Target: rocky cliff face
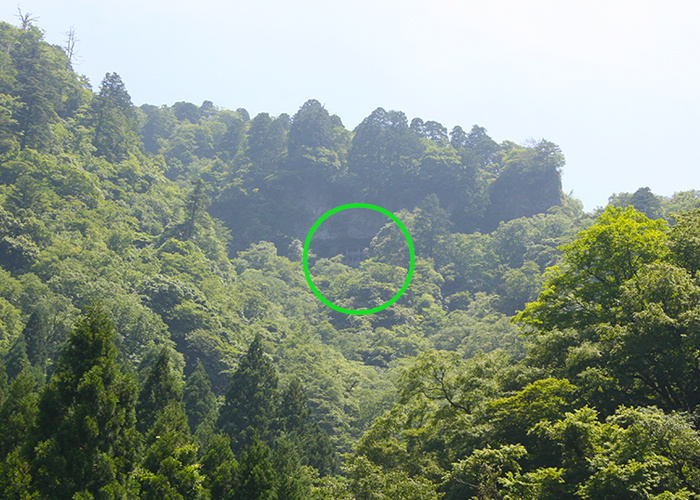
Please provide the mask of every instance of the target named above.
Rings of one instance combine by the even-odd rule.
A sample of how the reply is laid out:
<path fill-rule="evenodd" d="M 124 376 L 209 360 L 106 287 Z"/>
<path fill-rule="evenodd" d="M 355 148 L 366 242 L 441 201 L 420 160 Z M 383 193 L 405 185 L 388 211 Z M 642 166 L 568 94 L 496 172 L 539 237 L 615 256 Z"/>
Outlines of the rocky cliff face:
<path fill-rule="evenodd" d="M 562 206 L 566 200 L 562 188 L 560 172 L 554 168 L 533 168 L 528 165 L 515 164 L 504 170 L 498 178 L 494 180 L 489 189 L 489 196 L 490 202 L 486 212 L 483 227 L 484 231 L 493 231 L 501 221 L 506 221 L 521 217 L 527 217 L 547 211 L 551 206 Z"/>
<path fill-rule="evenodd" d="M 351 208 L 334 214 L 321 224 L 314 234 L 312 242 L 312 249 L 321 257 L 330 257 L 348 252 L 354 252 L 365 248 L 383 225 L 391 220 L 380 213 L 372 210 L 360 208 Z M 294 236 L 303 242 L 313 224 L 326 212 L 342 204 L 357 202 L 357 200 L 349 200 L 339 203 L 338 198 L 326 193 L 314 193 L 310 190 L 301 202 L 305 216 L 299 219 L 294 226 Z"/>
<path fill-rule="evenodd" d="M 334 181 L 313 175 L 288 174 L 277 177 L 255 189 L 234 185 L 224 190 L 216 199 L 210 209 L 211 215 L 224 221 L 236 238 L 231 247 L 233 252 L 243 250 L 253 243 L 262 240 L 273 242 L 283 255 L 294 237 L 304 242 L 313 224 L 326 212 L 338 206 L 367 200 L 367 193 L 358 187 L 356 179 L 350 177 Z M 551 207 L 564 205 L 566 199 L 561 187 L 560 170 L 564 162 L 563 156 L 556 145 L 542 141 L 527 148 L 516 146 L 505 152 L 499 163 L 499 171 L 493 168 L 489 182 L 465 177 L 449 191 L 442 186 L 440 204 L 459 232 L 489 232 L 497 228 L 500 222 L 545 212 Z M 390 219 L 372 210 L 356 208 L 334 214 L 318 228 L 313 237 L 312 250 L 322 258 L 364 250 L 379 230 Z M 401 196 L 380 195 L 375 203 L 395 212 L 403 209 L 412 210 L 438 187 L 426 181 L 424 186 L 412 190 L 404 187 Z"/>

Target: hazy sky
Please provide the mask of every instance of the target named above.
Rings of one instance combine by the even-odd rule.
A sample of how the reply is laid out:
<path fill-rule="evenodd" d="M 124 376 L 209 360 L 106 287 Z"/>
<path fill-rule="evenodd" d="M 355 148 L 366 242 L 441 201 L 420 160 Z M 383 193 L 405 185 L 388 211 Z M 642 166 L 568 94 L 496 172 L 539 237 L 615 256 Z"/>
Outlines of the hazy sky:
<path fill-rule="evenodd" d="M 229 110 L 244 107 L 253 116 L 259 112 L 294 114 L 307 99 L 318 99 L 351 130 L 377 107 L 404 111 L 407 116 L 439 121 L 450 130 L 457 124 L 468 130 L 474 123 L 485 127 L 496 141 L 545 138 L 560 145 L 567 159 L 563 177 L 564 190 L 582 200 L 587 210 L 606 203 L 609 194 L 649 186 L 656 194 L 670 195 L 677 191 L 700 188 L 700 164 L 697 156 L 700 108 L 700 2 L 676 0 L 654 1 L 493 0 L 486 2 L 451 0 L 345 0 L 201 0 L 195 1 L 125 0 L 22 0 L 19 4 L 24 12 L 32 12 L 50 43 L 62 44 L 71 25 L 79 38 L 77 72 L 87 75 L 96 89 L 106 72 L 119 72 L 136 105 L 210 101 Z M 6 1 L 0 9 L 0 20 L 17 25 L 16 5 Z"/>

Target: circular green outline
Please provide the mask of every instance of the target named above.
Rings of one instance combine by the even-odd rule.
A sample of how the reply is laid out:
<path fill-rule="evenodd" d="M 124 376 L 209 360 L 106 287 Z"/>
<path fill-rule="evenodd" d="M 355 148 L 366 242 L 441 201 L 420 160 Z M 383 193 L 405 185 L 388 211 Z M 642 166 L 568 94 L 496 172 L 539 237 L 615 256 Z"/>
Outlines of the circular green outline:
<path fill-rule="evenodd" d="M 306 279 L 313 293 L 328 307 L 339 312 L 355 315 L 363 315 L 375 313 L 385 309 L 397 301 L 409 286 L 414 271 L 415 257 L 413 244 L 409 233 L 405 226 L 394 214 L 383 208 L 375 205 L 363 203 L 350 203 L 333 208 L 320 217 L 311 228 L 304 243 L 303 252 L 303 268 Z M 384 214 L 397 224 L 403 233 L 407 241 L 410 257 L 409 269 L 404 283 L 401 289 L 388 301 L 382 305 L 371 309 L 363 310 L 358 310 L 348 309 L 338 306 L 327 300 L 315 286 L 312 281 L 308 265 L 308 253 L 311 240 L 318 227 L 327 219 L 335 213 L 351 208 L 363 208 L 373 210 Z"/>

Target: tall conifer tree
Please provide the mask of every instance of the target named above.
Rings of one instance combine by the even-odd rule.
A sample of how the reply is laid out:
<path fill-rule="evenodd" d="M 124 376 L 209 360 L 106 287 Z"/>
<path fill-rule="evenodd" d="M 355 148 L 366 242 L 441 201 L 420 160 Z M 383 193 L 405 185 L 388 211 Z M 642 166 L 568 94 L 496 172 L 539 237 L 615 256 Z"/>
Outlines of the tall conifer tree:
<path fill-rule="evenodd" d="M 282 403 L 279 408 L 280 423 L 283 430 L 289 433 L 299 430 L 306 424 L 309 418 L 309 411 L 307 406 L 308 398 L 304 392 L 302 384 L 298 377 L 294 377 L 282 394 Z"/>
<path fill-rule="evenodd" d="M 9 389 L 8 384 L 8 377 L 6 372 L 4 363 L 0 359 L 0 405 L 2 405 Z"/>
<path fill-rule="evenodd" d="M 154 424 L 148 431 L 145 439 L 147 447 L 143 461 L 143 468 L 140 474 L 141 490 L 139 497 L 142 500 L 159 500 L 163 499 L 176 500 L 198 500 L 205 499 L 204 478 L 199 471 L 196 446 L 192 443 L 186 416 L 181 403 L 176 401 L 170 401 L 166 407 L 159 410 Z"/>
<path fill-rule="evenodd" d="M 57 500 L 78 498 L 120 498 L 126 496 L 129 488 L 129 477 L 134 466 L 136 437 L 135 426 L 136 381 L 123 371 L 117 359 L 114 329 L 105 311 L 100 306 L 90 306 L 68 339 L 51 380 L 41 395 L 37 420 L 30 448 L 33 452 L 32 474 L 41 496 Z"/>
<path fill-rule="evenodd" d="M 18 376 L 23 370 L 31 368 L 31 364 L 27 354 L 26 343 L 23 336 L 20 335 L 13 344 L 6 356 L 5 363 L 7 376 L 11 380 Z"/>
<path fill-rule="evenodd" d="M 202 471 L 205 476 L 205 487 L 209 490 L 211 500 L 227 500 L 232 498 L 238 483 L 239 477 L 239 465 L 234 456 L 231 450 L 228 436 L 220 434 L 213 437 L 207 448 L 205 453 L 201 460 Z"/>
<path fill-rule="evenodd" d="M 137 407 L 137 427 L 141 433 L 147 432 L 156 422 L 159 412 L 163 410 L 170 404 L 182 404 L 182 391 L 178 381 L 170 366 L 170 356 L 166 347 L 163 347 L 140 392 Z"/>
<path fill-rule="evenodd" d="M 304 474 L 298 454 L 294 444 L 284 433 L 277 441 L 277 447 L 274 454 L 273 463 L 277 476 L 278 481 L 277 488 L 277 500 L 303 500 L 309 497 L 311 481 L 309 477 Z"/>
<path fill-rule="evenodd" d="M 239 367 L 233 375 L 218 421 L 218 427 L 230 436 L 234 453 L 240 454 L 247 445 L 252 443 L 252 435 L 257 434 L 264 439 L 268 439 L 274 418 L 274 407 L 278 378 L 275 368 L 265 356 L 262 346 L 262 338 L 257 334 L 246 354 L 241 360 Z"/>
<path fill-rule="evenodd" d="M 58 83 L 62 81 L 63 71 L 60 60 L 52 55 L 47 44 L 43 43 L 43 35 L 40 29 L 28 23 L 25 28 L 17 34 L 16 39 L 6 49 L 10 53 L 17 76 L 17 81 L 14 93 L 22 103 L 14 114 L 20 138 L 21 149 L 30 148 L 42 149 L 50 142 L 51 134 L 50 126 L 58 119 L 55 109 L 61 102 L 61 95 Z"/>
<path fill-rule="evenodd" d="M 4 461 L 11 452 L 24 444 L 28 432 L 36 419 L 37 404 L 36 381 L 30 369 L 24 369 L 15 379 L 10 386 L 5 399 L 0 407 L 0 462 Z"/>
<path fill-rule="evenodd" d="M 272 462 L 272 456 L 270 448 L 255 436 L 251 445 L 243 452 L 240 463 L 240 480 L 234 497 L 238 500 L 277 500 L 277 487 L 278 478 Z"/>
<path fill-rule="evenodd" d="M 36 417 L 38 396 L 35 391 L 36 381 L 30 369 L 24 369 L 15 379 L 9 388 L 6 397 L 0 406 L 0 498 L 16 498 L 20 499 L 31 498 L 31 477 L 29 465 L 24 447 L 28 432 L 33 425 Z M 4 372 L 0 364 L 0 376 Z"/>
<path fill-rule="evenodd" d="M 323 475 L 334 473 L 337 467 L 337 463 L 335 450 L 326 431 L 320 428 L 318 424 L 311 419 L 308 407 L 308 398 L 298 377 L 294 377 L 283 393 L 278 411 L 278 423 L 280 430 L 286 433 L 289 439 L 297 449 L 303 465 L 309 465 L 315 468 Z"/>
<path fill-rule="evenodd" d="M 195 432 L 197 428 L 207 417 L 211 415 L 216 406 L 216 399 L 211 389 L 211 383 L 203 365 L 199 363 L 193 373 L 188 378 L 184 390 L 184 402 L 190 428 L 191 432 Z"/>
<path fill-rule="evenodd" d="M 118 162 L 127 158 L 129 153 L 137 148 L 140 142 L 137 119 L 131 99 L 120 76 L 115 73 L 107 73 L 102 82 L 99 92 L 94 98 L 92 104 L 92 111 L 94 126 L 94 135 L 93 144 L 96 149 L 96 155 L 103 156 L 110 162 Z"/>
<path fill-rule="evenodd" d="M 47 317 L 42 307 L 37 309 L 31 315 L 22 333 L 23 338 L 26 345 L 26 350 L 28 358 L 31 364 L 42 369 L 46 363 L 47 351 L 47 340 L 49 328 Z"/>

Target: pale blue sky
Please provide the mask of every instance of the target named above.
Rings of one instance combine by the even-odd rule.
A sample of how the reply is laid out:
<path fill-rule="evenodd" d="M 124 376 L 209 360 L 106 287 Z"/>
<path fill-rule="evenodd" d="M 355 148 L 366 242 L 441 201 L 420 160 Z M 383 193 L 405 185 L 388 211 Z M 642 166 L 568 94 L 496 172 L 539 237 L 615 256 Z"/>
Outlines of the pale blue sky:
<path fill-rule="evenodd" d="M 499 0 L 484 2 L 449 0 L 352 0 L 295 0 L 163 1 L 159 0 L 21 0 L 22 11 L 34 13 L 49 42 L 61 45 L 71 25 L 79 38 L 77 72 L 87 75 L 96 89 L 106 71 L 120 73 L 135 104 L 170 104 L 182 100 L 200 104 L 205 98 L 224 108 L 292 115 L 308 98 L 318 99 L 351 130 L 378 106 L 404 111 L 407 116 L 439 121 L 447 127 L 481 125 L 498 141 L 546 138 L 560 145 L 567 159 L 563 177 L 564 189 L 583 201 L 587 211 L 604 204 L 611 193 L 648 186 L 657 194 L 700 188 L 700 164 L 697 156 L 700 107 L 700 1 Z M 0 9 L 0 20 L 17 25 L 16 4 L 7 1 Z"/>

